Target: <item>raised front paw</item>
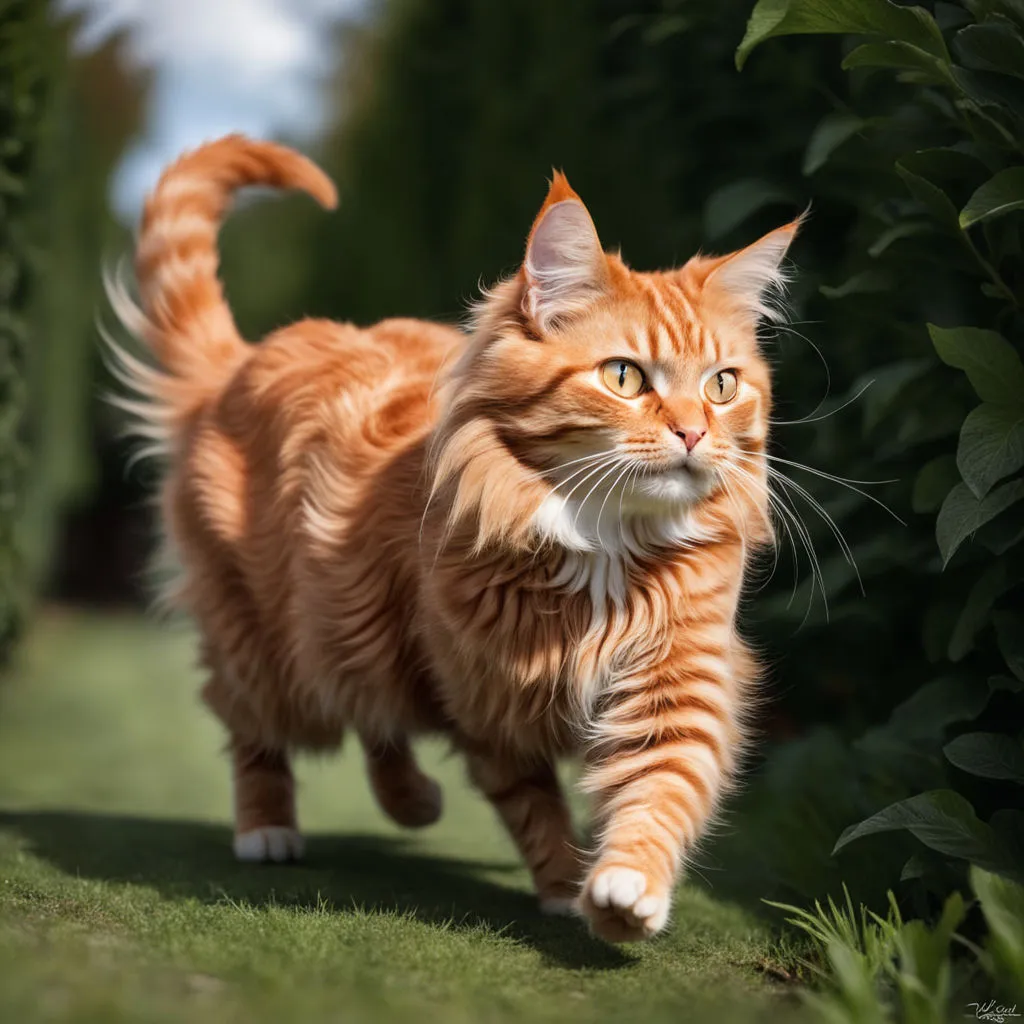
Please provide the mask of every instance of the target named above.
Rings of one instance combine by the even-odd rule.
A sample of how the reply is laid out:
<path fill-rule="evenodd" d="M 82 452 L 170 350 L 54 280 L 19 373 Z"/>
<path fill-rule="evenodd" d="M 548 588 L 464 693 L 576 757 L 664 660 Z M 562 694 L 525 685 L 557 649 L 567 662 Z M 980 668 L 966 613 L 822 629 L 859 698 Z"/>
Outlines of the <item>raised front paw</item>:
<path fill-rule="evenodd" d="M 580 898 L 580 909 L 596 935 L 610 942 L 621 942 L 648 939 L 663 929 L 668 919 L 671 901 L 671 888 L 656 882 L 639 870 L 621 865 L 603 865 L 599 862 L 591 872 L 584 885 Z"/>

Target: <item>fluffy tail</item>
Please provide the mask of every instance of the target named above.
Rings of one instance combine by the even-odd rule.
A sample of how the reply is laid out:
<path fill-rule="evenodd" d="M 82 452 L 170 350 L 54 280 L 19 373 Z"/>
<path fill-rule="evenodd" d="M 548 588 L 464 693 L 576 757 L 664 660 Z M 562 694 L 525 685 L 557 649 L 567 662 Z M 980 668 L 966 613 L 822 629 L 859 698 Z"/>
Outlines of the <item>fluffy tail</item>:
<path fill-rule="evenodd" d="M 145 205 L 136 255 L 136 272 L 141 308 L 131 298 L 122 280 L 107 278 L 106 285 L 110 304 L 126 328 L 140 339 L 155 357 L 159 370 L 146 365 L 109 340 L 116 376 L 142 400 L 118 399 L 116 403 L 140 420 L 140 432 L 163 448 L 171 422 L 207 396 L 217 393 L 247 352 L 225 300 L 218 276 L 217 232 L 234 192 L 247 184 L 303 189 L 328 208 L 336 204 L 336 191 L 330 179 L 309 160 L 285 146 L 230 135 L 184 155 L 164 173 Z"/>

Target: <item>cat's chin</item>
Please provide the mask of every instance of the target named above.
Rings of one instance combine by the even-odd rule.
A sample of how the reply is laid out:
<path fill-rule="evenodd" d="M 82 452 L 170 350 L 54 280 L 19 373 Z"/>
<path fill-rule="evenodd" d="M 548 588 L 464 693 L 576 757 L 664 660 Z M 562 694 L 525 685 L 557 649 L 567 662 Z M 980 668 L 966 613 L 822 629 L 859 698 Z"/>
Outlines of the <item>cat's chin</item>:
<path fill-rule="evenodd" d="M 696 505 L 710 494 L 714 485 L 713 473 L 706 468 L 681 465 L 639 477 L 627 504 L 632 511 L 670 514 Z"/>

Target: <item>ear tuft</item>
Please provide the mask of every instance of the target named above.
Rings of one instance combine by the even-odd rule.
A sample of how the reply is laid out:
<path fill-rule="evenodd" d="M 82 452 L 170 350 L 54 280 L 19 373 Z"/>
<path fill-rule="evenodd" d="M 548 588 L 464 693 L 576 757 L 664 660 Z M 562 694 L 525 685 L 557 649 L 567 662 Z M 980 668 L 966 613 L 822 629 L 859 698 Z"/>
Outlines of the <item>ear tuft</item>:
<path fill-rule="evenodd" d="M 555 170 L 546 200 L 534 223 L 529 239 L 523 268 L 527 289 L 524 301 L 526 312 L 541 330 L 550 330 L 561 320 L 583 310 L 599 295 L 606 285 L 607 267 L 600 241 L 588 211 L 560 171 Z"/>
<path fill-rule="evenodd" d="M 795 220 L 769 233 L 749 246 L 720 259 L 705 281 L 705 286 L 721 290 L 748 312 L 754 319 L 781 320 L 785 315 L 772 300 L 783 295 L 789 279 L 783 264 L 784 257 L 803 220 L 802 215 Z"/>

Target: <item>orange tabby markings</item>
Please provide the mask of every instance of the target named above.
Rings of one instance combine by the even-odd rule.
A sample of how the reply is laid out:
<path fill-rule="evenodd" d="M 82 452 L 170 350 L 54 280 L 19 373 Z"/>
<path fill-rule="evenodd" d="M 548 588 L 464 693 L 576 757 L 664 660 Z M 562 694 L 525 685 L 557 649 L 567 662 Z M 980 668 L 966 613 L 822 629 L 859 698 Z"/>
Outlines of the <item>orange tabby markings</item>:
<path fill-rule="evenodd" d="M 234 189 L 251 183 L 304 188 L 326 205 L 334 204 L 334 188 L 315 166 L 287 148 L 231 136 L 188 154 L 166 172 L 146 207 L 136 264 L 143 310 L 135 310 L 117 281 L 110 286 L 115 309 L 153 352 L 158 370 L 115 348 L 121 375 L 136 397 L 121 400 L 150 446 L 169 459 L 161 494 L 162 520 L 181 569 L 166 598 L 194 615 L 209 676 L 202 696 L 232 736 L 237 854 L 244 859 L 284 859 L 300 855 L 289 752 L 337 747 L 347 730 L 360 734 L 373 790 L 382 808 L 401 825 L 426 826 L 441 814 L 441 791 L 417 766 L 408 738 L 434 731 L 450 736 L 521 851 L 546 911 L 581 910 L 598 934 L 615 941 L 649 937 L 666 926 L 674 883 L 736 773 L 759 670 L 734 625 L 743 577 L 753 551 L 772 540 L 764 455 L 771 399 L 769 373 L 755 337 L 796 223 L 729 257 L 696 257 L 678 270 L 639 274 L 603 250 L 587 210 L 560 173 L 534 223 L 521 270 L 483 297 L 471 335 L 421 321 L 388 320 L 369 328 L 305 319 L 250 347 L 239 337 L 216 275 L 216 231 Z M 597 847 L 581 853 L 554 769 L 557 757 L 583 754 L 583 786 L 595 799 Z"/>

